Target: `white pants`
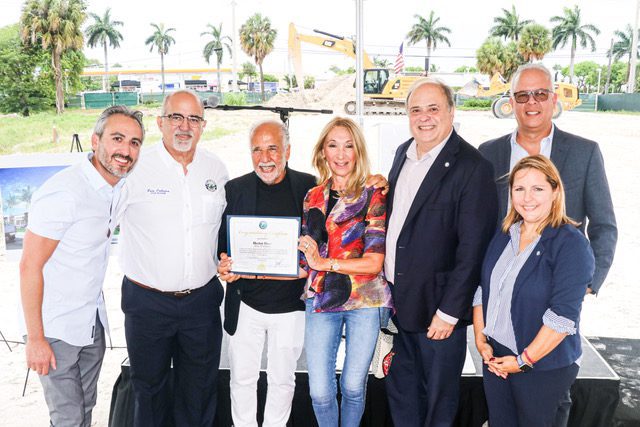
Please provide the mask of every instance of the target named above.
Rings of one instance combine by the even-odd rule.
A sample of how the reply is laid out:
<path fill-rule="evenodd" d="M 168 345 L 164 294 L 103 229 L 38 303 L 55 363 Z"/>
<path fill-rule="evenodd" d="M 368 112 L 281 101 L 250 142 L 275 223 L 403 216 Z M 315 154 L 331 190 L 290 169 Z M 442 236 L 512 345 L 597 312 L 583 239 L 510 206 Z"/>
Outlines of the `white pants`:
<path fill-rule="evenodd" d="M 268 314 L 257 311 L 241 302 L 239 313 L 237 329 L 234 335 L 229 337 L 230 385 L 232 412 L 234 427 L 257 427 L 257 387 L 265 338 L 267 339 L 267 395 L 265 407 L 263 427 L 285 427 L 289 417 L 295 388 L 295 369 L 303 348 L 305 323 L 305 311 L 274 314 Z"/>

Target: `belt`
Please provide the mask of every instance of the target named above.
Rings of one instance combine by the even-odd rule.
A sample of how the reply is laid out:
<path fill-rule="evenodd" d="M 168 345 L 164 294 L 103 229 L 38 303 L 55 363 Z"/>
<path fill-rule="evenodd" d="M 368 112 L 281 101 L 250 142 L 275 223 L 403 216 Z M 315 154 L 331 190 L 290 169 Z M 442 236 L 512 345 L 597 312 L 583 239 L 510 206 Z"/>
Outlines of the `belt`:
<path fill-rule="evenodd" d="M 175 297 L 176 298 L 183 298 L 198 290 L 202 289 L 202 287 L 197 288 L 193 289 L 188 289 L 180 291 L 163 291 L 156 288 L 151 287 L 138 282 L 127 277 L 127 280 L 133 284 L 141 288 L 163 294 Z"/>

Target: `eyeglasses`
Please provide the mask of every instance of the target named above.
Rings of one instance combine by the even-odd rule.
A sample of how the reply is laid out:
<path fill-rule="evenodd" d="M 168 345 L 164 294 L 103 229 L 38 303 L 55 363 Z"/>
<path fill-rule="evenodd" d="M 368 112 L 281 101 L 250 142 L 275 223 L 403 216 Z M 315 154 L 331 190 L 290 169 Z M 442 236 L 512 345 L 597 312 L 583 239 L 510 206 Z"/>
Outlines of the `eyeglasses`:
<path fill-rule="evenodd" d="M 160 116 L 160 117 L 169 119 L 172 126 L 181 126 L 186 118 L 188 123 L 191 128 L 195 128 L 199 127 L 204 120 L 203 118 L 195 115 L 184 116 L 178 113 L 169 114 L 164 116 Z"/>
<path fill-rule="evenodd" d="M 537 102 L 543 102 L 548 100 L 550 94 L 554 92 L 548 89 L 544 89 L 540 88 L 542 89 L 538 89 L 526 91 L 520 91 L 513 93 L 513 97 L 516 103 L 523 104 L 529 102 L 531 95 Z"/>

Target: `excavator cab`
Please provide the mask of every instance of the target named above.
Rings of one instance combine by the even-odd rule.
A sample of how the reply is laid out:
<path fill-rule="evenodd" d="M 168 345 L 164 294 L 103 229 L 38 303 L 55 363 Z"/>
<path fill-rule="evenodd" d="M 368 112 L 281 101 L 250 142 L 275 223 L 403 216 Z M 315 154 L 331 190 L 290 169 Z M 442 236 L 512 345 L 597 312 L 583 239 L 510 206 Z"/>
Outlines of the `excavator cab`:
<path fill-rule="evenodd" d="M 366 69 L 364 76 L 364 94 L 381 94 L 389 78 L 389 70 L 385 69 Z"/>

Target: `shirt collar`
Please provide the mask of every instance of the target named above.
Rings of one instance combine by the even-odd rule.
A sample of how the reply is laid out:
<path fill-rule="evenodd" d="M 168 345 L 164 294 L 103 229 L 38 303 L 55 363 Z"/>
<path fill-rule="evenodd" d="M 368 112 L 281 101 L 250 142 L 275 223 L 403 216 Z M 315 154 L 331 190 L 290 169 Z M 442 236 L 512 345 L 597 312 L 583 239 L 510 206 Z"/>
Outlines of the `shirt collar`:
<path fill-rule="evenodd" d="M 182 164 L 172 157 L 165 145 L 161 139 L 160 143 L 161 147 L 160 146 L 159 153 L 160 157 L 167 167 L 179 171 L 181 175 L 184 175 L 184 170 Z M 200 157 L 199 154 L 199 150 L 196 148 L 194 151 L 194 156 L 192 162 L 186 167 L 188 171 L 192 165 L 197 164 Z"/>
<path fill-rule="evenodd" d="M 451 136 L 453 132 L 453 127 L 449 134 L 438 144 L 426 153 L 419 160 L 417 153 L 417 144 L 414 138 L 407 151 L 406 156 L 410 159 L 414 161 L 423 161 L 429 158 L 435 159 L 439 154 L 442 150 Z"/>
<path fill-rule="evenodd" d="M 552 122 L 552 126 L 549 134 L 545 137 L 541 139 L 540 144 L 540 153 L 550 158 L 551 146 L 554 134 L 555 126 Z M 510 140 L 512 152 L 518 148 L 524 150 L 517 142 L 517 134 L 518 130 L 517 128 L 512 132 Z"/>

